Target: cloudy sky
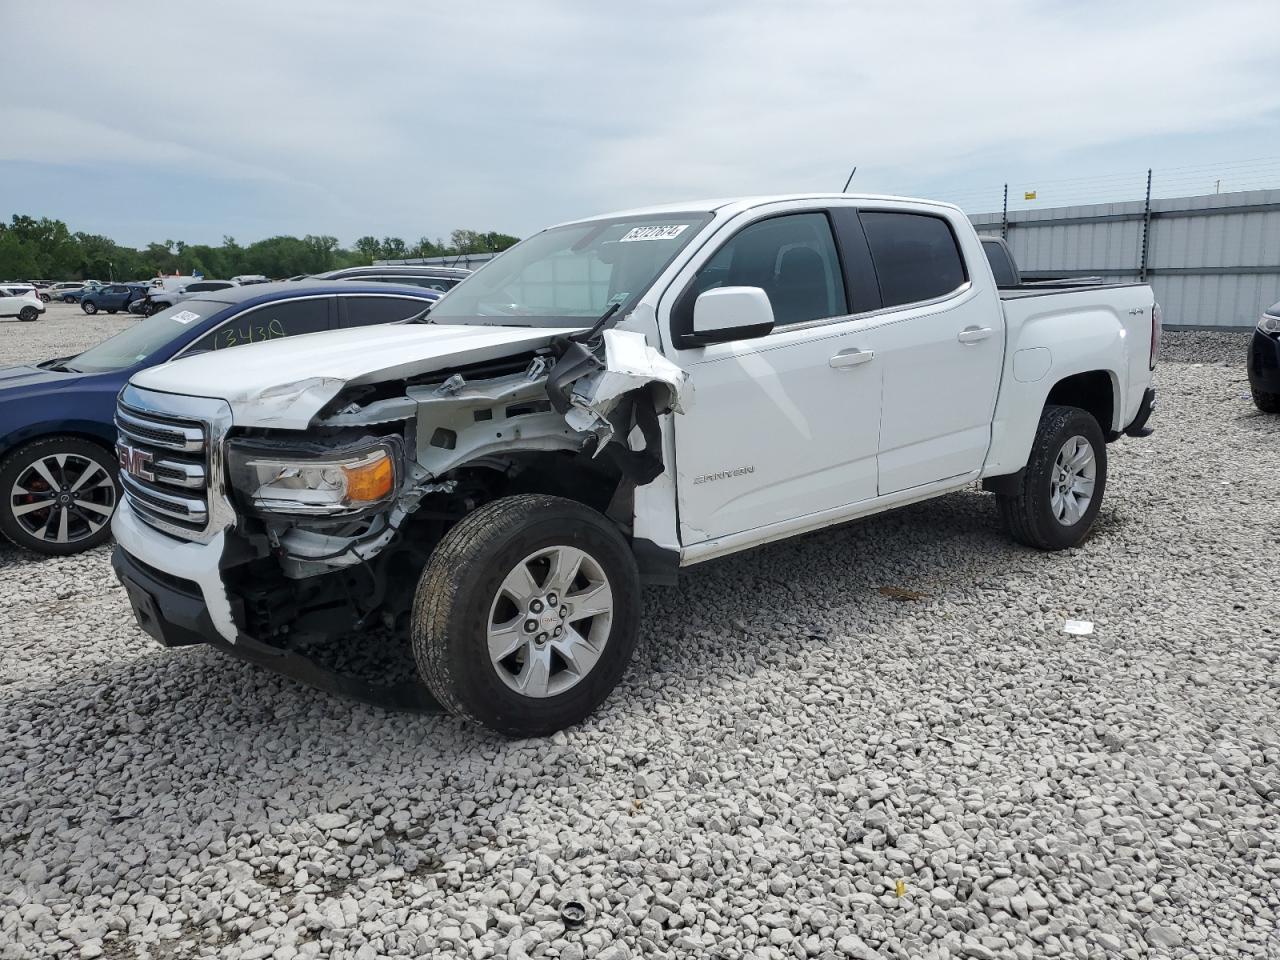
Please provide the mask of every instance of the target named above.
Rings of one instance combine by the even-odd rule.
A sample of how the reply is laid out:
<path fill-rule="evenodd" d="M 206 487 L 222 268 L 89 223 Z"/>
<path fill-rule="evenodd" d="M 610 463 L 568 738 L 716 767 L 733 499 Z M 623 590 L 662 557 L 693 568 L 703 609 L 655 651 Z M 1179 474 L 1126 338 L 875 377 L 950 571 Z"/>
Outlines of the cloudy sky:
<path fill-rule="evenodd" d="M 1280 173 L 1280 22 L 1274 0 L 1254 2 L 1127 2 L 744 0 L 721 3 L 638 0 L 624 4 L 540 0 L 485 2 L 219 0 L 201 3 L 0 0 L 5 69 L 0 98 L 0 212 L 48 215 L 132 245 L 158 239 L 216 242 L 226 233 L 244 242 L 279 233 L 328 233 L 347 244 L 360 234 L 436 237 L 458 226 L 526 234 L 549 222 L 647 203 L 709 196 L 839 189 L 856 162 L 854 189 L 953 198 L 973 211 L 999 208 L 1001 184 L 1040 191 L 1039 203 L 1138 195 L 1148 165 L 1185 194 L 1246 186 Z"/>

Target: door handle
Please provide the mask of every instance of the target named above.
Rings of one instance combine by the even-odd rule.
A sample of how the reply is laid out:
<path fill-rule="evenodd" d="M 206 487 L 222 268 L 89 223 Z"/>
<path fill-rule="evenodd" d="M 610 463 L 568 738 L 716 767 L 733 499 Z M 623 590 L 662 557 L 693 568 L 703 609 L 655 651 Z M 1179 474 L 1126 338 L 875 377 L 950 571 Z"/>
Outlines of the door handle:
<path fill-rule="evenodd" d="M 984 327 L 970 326 L 959 332 L 956 339 L 963 344 L 970 344 L 979 342 L 986 339 L 992 335 L 993 329 L 989 327 Z"/>
<path fill-rule="evenodd" d="M 852 348 L 838 353 L 830 358 L 829 366 L 836 369 L 852 367 L 870 362 L 874 357 L 874 351 Z"/>

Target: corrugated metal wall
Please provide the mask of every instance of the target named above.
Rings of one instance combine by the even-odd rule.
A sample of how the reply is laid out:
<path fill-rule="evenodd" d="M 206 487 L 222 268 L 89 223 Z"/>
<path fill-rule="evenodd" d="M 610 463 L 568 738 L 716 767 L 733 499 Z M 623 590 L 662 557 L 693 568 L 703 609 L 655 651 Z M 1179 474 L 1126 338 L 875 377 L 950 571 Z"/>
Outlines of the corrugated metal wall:
<path fill-rule="evenodd" d="M 1280 189 L 1152 200 L 1147 275 L 1163 308 L 1166 325 L 1252 328 L 1264 308 L 1280 300 Z M 1010 212 L 1007 242 L 1027 277 L 1096 275 L 1115 280 L 1137 280 L 1141 264 L 1145 204 L 1141 201 Z M 981 233 L 1000 233 L 1000 213 L 975 215 L 970 218 Z"/>

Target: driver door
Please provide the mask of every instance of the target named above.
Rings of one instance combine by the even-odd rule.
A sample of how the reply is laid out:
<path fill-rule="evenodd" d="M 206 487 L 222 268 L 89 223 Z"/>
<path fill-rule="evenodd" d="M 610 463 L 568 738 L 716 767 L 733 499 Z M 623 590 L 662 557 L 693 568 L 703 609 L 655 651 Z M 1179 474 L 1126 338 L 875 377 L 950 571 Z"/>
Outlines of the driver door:
<path fill-rule="evenodd" d="M 775 313 L 775 330 L 764 336 L 678 351 L 677 361 L 689 374 L 694 399 L 688 414 L 673 418 L 681 542 L 689 545 L 873 498 L 876 494 L 881 390 L 880 369 L 864 351 L 868 319 L 852 319 L 843 271 L 826 211 L 807 211 L 755 221 L 733 235 L 698 272 L 690 289 L 673 308 L 673 327 L 681 323 L 680 310 L 690 311 L 697 294 L 717 286 L 748 286 L 764 288 Z"/>

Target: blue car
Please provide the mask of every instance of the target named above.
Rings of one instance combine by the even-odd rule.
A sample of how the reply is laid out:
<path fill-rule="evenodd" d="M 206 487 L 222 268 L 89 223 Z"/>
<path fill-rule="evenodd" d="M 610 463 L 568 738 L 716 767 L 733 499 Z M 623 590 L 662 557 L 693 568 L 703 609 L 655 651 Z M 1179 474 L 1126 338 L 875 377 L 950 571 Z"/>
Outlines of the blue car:
<path fill-rule="evenodd" d="M 145 284 L 129 283 L 114 283 L 92 290 L 86 290 L 80 294 L 79 298 L 82 309 L 86 314 L 96 314 L 100 309 L 112 314 L 127 309 L 132 301 L 146 296 L 147 288 Z"/>
<path fill-rule="evenodd" d="M 135 372 L 198 351 L 230 349 L 257 342 L 334 329 L 402 321 L 422 314 L 441 294 L 423 287 L 348 281 L 305 281 L 235 287 L 200 294 L 152 316 L 81 354 L 0 370 L 0 533 L 16 545 L 46 554 L 66 556 L 106 541 L 118 496 L 114 416 L 116 395 Z"/>

